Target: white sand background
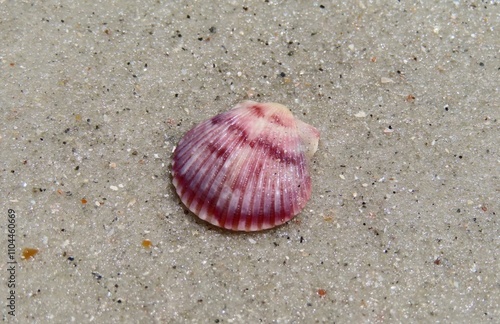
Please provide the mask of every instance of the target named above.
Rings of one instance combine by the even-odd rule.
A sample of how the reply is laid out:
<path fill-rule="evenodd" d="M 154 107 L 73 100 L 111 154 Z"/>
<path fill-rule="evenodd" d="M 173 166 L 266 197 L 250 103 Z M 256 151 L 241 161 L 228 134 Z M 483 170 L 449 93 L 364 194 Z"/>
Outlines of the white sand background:
<path fill-rule="evenodd" d="M 61 323 L 388 323 L 399 322 L 494 323 L 500 319 L 499 129 L 500 9 L 499 1 L 216 1 L 0 1 L 0 54 L 1 254 L 0 265 L 2 321 Z M 313 196 L 303 212 L 286 225 L 261 233 L 233 233 L 213 228 L 185 211 L 172 186 L 169 170 L 173 147 L 190 127 L 247 99 L 285 103 L 297 116 L 321 130 L 320 147 L 313 160 Z M 8 209 L 15 210 L 16 317 L 8 314 Z M 30 247 L 40 250 L 33 259 L 21 260 L 22 249 Z M 141 244 L 146 238 L 153 244 L 149 249 Z"/>

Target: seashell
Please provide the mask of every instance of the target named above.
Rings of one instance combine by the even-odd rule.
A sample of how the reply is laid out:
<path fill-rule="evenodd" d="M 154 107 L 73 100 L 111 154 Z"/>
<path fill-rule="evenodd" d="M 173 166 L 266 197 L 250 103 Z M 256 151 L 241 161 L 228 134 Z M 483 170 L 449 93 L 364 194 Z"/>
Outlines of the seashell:
<path fill-rule="evenodd" d="M 311 195 L 311 180 L 309 172 L 310 159 L 317 150 L 319 138 L 319 130 L 293 117 L 292 113 L 283 105 L 275 103 L 258 103 L 251 101 L 246 101 L 237 105 L 232 109 L 199 124 L 185 134 L 175 149 L 172 166 L 173 183 L 181 200 L 188 209 L 202 219 L 216 226 L 235 231 L 255 231 L 267 229 L 280 225 L 290 220 L 302 210 Z"/>

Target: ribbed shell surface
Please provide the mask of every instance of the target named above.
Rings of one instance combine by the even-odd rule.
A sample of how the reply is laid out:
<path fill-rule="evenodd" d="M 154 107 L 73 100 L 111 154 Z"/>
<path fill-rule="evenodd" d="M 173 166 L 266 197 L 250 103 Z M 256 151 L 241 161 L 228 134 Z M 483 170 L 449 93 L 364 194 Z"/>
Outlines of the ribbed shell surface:
<path fill-rule="evenodd" d="M 296 119 L 285 106 L 273 103 L 259 103 L 247 101 L 228 111 L 203 122 L 191 129 L 180 141 L 175 150 L 172 165 L 173 183 L 182 202 L 198 217 L 214 225 L 231 230 L 244 231 L 256 231 L 271 228 L 287 222 L 301 211 L 311 196 L 311 180 L 309 172 L 309 158 L 317 149 L 319 133 L 315 128 Z"/>

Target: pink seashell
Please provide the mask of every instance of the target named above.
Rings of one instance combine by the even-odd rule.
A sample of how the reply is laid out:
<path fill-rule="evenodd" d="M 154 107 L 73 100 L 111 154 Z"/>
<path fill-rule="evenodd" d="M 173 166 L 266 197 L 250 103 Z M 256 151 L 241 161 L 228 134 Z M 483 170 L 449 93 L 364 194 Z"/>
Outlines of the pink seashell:
<path fill-rule="evenodd" d="M 303 209 L 311 194 L 311 179 L 309 173 L 309 160 L 317 149 L 319 138 L 319 130 L 293 117 L 292 113 L 283 105 L 275 103 L 259 103 L 247 101 L 236 105 L 233 109 L 205 121 L 191 129 L 180 141 L 175 150 L 172 166 L 173 183 L 182 202 L 198 217 L 216 226 L 237 231 L 258 231 L 278 226 L 290 220 Z"/>

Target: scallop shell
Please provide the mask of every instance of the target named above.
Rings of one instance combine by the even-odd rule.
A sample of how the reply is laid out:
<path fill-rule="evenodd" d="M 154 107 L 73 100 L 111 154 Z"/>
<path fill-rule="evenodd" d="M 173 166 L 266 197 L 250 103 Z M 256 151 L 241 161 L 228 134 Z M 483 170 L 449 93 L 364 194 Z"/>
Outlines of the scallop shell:
<path fill-rule="evenodd" d="M 311 195 L 311 180 L 309 172 L 310 159 L 317 149 L 319 138 L 319 130 L 293 117 L 292 113 L 283 105 L 275 103 L 257 103 L 250 100 L 236 105 L 233 109 L 200 123 L 188 132 L 180 141 L 174 152 L 172 167 L 173 183 L 182 202 L 198 217 L 212 224 L 226 229 L 240 231 L 258 231 L 278 226 L 290 220 L 302 210 Z"/>

